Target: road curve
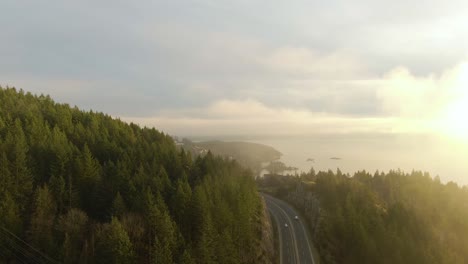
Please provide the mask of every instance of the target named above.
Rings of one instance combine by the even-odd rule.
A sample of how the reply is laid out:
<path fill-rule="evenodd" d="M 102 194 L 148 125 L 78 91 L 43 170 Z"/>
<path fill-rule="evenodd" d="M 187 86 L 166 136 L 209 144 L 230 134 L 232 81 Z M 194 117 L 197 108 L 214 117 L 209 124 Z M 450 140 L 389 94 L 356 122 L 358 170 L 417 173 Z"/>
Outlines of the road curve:
<path fill-rule="evenodd" d="M 276 228 L 278 229 L 279 245 L 280 264 L 292 264 L 296 263 L 301 264 L 315 264 L 312 252 L 310 239 L 309 240 L 305 225 L 302 219 L 295 220 L 295 216 L 299 214 L 289 205 L 283 201 L 266 194 L 262 194 L 265 200 L 267 208 L 276 223 Z M 286 223 L 288 227 L 285 226 Z"/>

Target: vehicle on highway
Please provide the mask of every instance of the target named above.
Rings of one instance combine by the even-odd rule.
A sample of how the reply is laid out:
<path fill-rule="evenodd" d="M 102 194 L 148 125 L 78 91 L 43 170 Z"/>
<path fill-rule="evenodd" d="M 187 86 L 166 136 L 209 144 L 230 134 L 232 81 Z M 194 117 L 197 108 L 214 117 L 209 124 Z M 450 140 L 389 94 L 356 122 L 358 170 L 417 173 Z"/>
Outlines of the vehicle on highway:
<path fill-rule="evenodd" d="M 288 228 L 288 224 L 286 223 L 285 222 L 285 227 Z"/>
<path fill-rule="evenodd" d="M 299 217 L 297 215 L 293 218 L 296 220 L 299 220 Z"/>

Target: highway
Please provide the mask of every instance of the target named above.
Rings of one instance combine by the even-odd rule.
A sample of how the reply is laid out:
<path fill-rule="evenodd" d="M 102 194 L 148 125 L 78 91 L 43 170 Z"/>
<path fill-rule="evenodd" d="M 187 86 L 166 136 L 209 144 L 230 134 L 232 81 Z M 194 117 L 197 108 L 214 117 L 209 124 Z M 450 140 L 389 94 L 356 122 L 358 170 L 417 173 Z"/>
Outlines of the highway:
<path fill-rule="evenodd" d="M 278 231 L 280 264 L 315 264 L 311 247 L 311 242 L 309 239 L 303 219 L 294 219 L 298 214 L 292 207 L 283 201 L 268 195 L 262 194 L 265 200 L 267 208 L 276 223 L 276 227 Z"/>

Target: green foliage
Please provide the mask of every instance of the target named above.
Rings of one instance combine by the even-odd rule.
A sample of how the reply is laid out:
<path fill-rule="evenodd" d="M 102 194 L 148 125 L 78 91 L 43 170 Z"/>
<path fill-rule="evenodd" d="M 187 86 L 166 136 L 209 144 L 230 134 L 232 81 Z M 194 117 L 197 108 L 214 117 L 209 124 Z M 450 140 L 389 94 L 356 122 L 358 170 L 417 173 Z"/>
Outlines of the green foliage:
<path fill-rule="evenodd" d="M 19 209 L 9 192 L 6 192 L 1 195 L 0 204 L 0 225 L 5 227 L 17 233 L 21 231 L 22 220 L 20 216 Z"/>
<path fill-rule="evenodd" d="M 120 217 L 124 214 L 127 209 L 124 202 L 122 197 L 120 194 L 120 192 L 118 192 L 112 204 L 112 215 L 116 217 Z"/>
<path fill-rule="evenodd" d="M 19 208 L 15 201 L 13 196 L 11 193 L 14 187 L 14 180 L 10 172 L 9 165 L 10 165 L 5 152 L 2 152 L 0 156 L 0 225 L 18 233 L 21 229 L 22 222 L 21 221 Z"/>
<path fill-rule="evenodd" d="M 257 236 L 255 231 L 259 226 L 254 217 L 260 212 L 260 201 L 252 175 L 235 162 L 210 155 L 193 159 L 191 154 L 177 149 L 171 137 L 151 128 L 142 128 L 132 123 L 128 124 L 101 113 L 80 111 L 65 104 L 57 104 L 48 96 L 36 96 L 11 88 L 0 88 L 0 224 L 57 261 L 68 263 L 252 263 L 256 255 L 252 249 Z M 0 256 L 10 256 L 0 244 Z"/>
<path fill-rule="evenodd" d="M 123 227 L 117 218 L 113 217 L 110 223 L 102 225 L 102 230 L 98 231 L 96 244 L 97 252 L 96 261 L 99 263 L 117 263 L 122 264 L 133 263 L 133 247 L 128 235 Z"/>
<path fill-rule="evenodd" d="M 57 228 L 64 236 L 64 242 L 62 252 L 63 259 L 68 263 L 73 263 L 77 260 L 80 259 L 80 255 L 86 243 L 88 222 L 88 216 L 82 211 L 76 208 L 72 208 L 64 215 L 60 216 L 58 223 Z"/>
<path fill-rule="evenodd" d="M 47 185 L 45 185 L 36 189 L 36 192 L 34 204 L 34 210 L 31 221 L 31 226 L 30 230 L 31 236 L 31 240 L 36 246 L 38 248 L 49 252 L 55 250 L 54 239 L 52 234 L 56 212 L 56 204 L 52 197 L 50 193 Z"/>
<path fill-rule="evenodd" d="M 53 173 L 49 180 L 49 182 L 50 190 L 54 198 L 57 203 L 57 206 L 60 212 L 64 210 L 64 206 L 65 206 L 64 202 L 66 198 L 66 190 L 65 181 L 62 175 L 59 174 L 58 176 L 54 174 Z"/>
<path fill-rule="evenodd" d="M 214 155 L 218 155 L 230 159 L 234 159 L 242 165 L 258 173 L 262 170 L 262 163 L 269 162 L 279 159 L 282 155 L 280 152 L 269 146 L 261 144 L 248 142 L 230 142 L 218 141 L 192 142 L 187 139 L 183 139 L 182 142 L 183 143 L 182 148 L 188 151 L 186 152 L 195 156 L 205 153 L 207 150 L 211 151 Z"/>
<path fill-rule="evenodd" d="M 453 183 L 441 184 L 438 178 L 433 179 L 426 173 L 415 171 L 409 174 L 398 171 L 391 171 L 386 174 L 378 172 L 372 175 L 364 171 L 358 172 L 352 176 L 330 172 L 319 172 L 315 175 L 303 174 L 302 179 L 316 179 L 315 184 L 309 186 L 306 182 L 295 179 L 296 189 L 288 193 L 285 197 L 303 211 L 309 221 L 315 245 L 317 246 L 323 263 L 465 263 L 468 258 L 468 192 L 466 188 L 461 188 Z"/>

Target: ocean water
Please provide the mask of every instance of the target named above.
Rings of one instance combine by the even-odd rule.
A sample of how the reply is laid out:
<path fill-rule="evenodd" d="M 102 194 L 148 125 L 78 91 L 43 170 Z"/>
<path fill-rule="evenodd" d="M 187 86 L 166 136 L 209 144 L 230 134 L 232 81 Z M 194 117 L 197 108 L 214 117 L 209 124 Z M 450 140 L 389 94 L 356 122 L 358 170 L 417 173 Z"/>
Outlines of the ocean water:
<path fill-rule="evenodd" d="M 297 167 L 299 171 L 309 171 L 312 166 L 316 170 L 334 170 L 338 168 L 345 173 L 353 173 L 359 170 L 365 170 L 373 173 L 378 170 L 385 171 L 400 169 L 406 172 L 417 170 L 430 173 L 434 178 L 437 174 L 443 182 L 453 181 L 461 185 L 468 185 L 468 144 L 454 140 L 430 135 L 406 135 L 384 134 L 343 134 L 339 135 L 330 135 L 259 137 L 254 138 L 244 137 L 230 137 L 223 140 L 240 140 L 264 144 L 271 146 L 283 153 L 281 159 L 286 165 Z M 314 162 L 306 160 L 314 158 Z M 339 159 L 330 159 L 334 157 Z"/>

